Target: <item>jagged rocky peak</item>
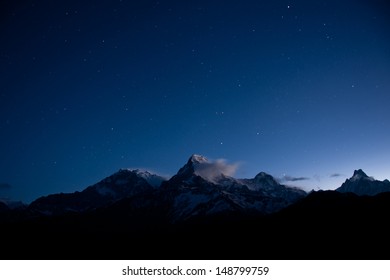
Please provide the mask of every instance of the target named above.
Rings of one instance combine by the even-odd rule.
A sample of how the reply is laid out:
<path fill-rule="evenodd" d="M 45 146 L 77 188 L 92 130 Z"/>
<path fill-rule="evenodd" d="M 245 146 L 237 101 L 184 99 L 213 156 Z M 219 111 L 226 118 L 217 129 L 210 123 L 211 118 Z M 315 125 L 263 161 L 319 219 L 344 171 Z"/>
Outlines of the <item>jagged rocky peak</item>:
<path fill-rule="evenodd" d="M 264 214 L 276 212 L 284 208 L 305 196 L 306 192 L 294 190 L 280 184 L 269 174 L 261 172 L 251 179 L 236 179 L 229 176 L 231 170 L 235 168 L 234 165 L 226 169 L 227 164 L 222 160 L 209 160 L 200 154 L 193 154 L 175 176 L 174 176 L 162 184 L 161 177 L 143 169 L 121 169 L 117 172 L 80 192 L 65 194 L 56 194 L 40 198 L 30 204 L 28 211 L 36 215 L 61 215 L 65 213 L 79 213 L 112 207 L 116 205 L 127 205 L 131 200 L 131 206 L 147 211 L 161 207 L 166 213 L 166 218 L 172 222 L 183 221 L 191 218 L 218 214 L 241 213 L 259 213 Z M 120 204 L 123 199 L 125 204 Z"/>
<path fill-rule="evenodd" d="M 364 178 L 369 178 L 365 172 L 361 169 L 357 169 L 359 170 L 355 170 L 352 177 L 351 176 L 351 180 L 358 180 Z"/>
<path fill-rule="evenodd" d="M 121 168 L 117 173 L 117 174 L 122 173 L 131 173 L 140 177 L 155 175 L 146 170 L 140 169 Z M 114 173 L 113 175 L 115 175 Z"/>
<path fill-rule="evenodd" d="M 273 178 L 272 179 L 274 178 L 270 175 L 264 172 L 262 172 L 258 173 L 255 177 L 255 179 Z"/>
<path fill-rule="evenodd" d="M 35 213 L 40 213 L 46 215 L 52 215 L 63 214 L 69 212 L 82 212 L 108 206 L 122 199 L 136 196 L 151 192 L 160 186 L 162 182 L 160 177 L 144 171 L 127 169 L 120 169 L 120 170 L 97 183 L 88 187 L 80 192 L 55 194 L 50 195 L 38 198 L 29 205 L 29 210 Z"/>
<path fill-rule="evenodd" d="M 205 163 L 209 163 L 208 159 L 202 155 L 194 154 L 193 153 L 185 165 L 181 168 L 180 169 L 176 175 L 176 176 L 185 177 L 191 176 L 195 174 L 195 171 L 198 166 Z"/>
<path fill-rule="evenodd" d="M 341 192 L 350 192 L 354 193 L 358 195 L 375 195 L 382 192 L 390 192 L 390 182 L 387 180 L 382 181 L 376 180 L 372 177 L 368 176 L 362 169 L 354 170 L 353 176 L 345 181 L 340 187 L 335 190 Z"/>
<path fill-rule="evenodd" d="M 255 176 L 254 181 L 257 183 L 264 184 L 267 186 L 271 187 L 279 185 L 279 183 L 270 175 L 264 172 L 260 172 Z"/>
<path fill-rule="evenodd" d="M 163 182 L 167 180 L 165 177 L 152 173 L 150 171 L 142 169 L 135 169 L 123 168 L 118 171 L 118 172 L 107 178 L 109 180 L 114 176 L 131 176 L 143 179 L 153 187 L 155 188 L 160 186 Z"/>
<path fill-rule="evenodd" d="M 196 164 L 206 163 L 209 162 L 207 158 L 201 155 L 196 154 L 192 154 L 188 162 L 191 163 L 189 162 Z"/>
<path fill-rule="evenodd" d="M 367 178 L 367 174 L 361 169 L 356 169 L 358 170 L 354 170 L 354 172 L 353 176 L 358 175 L 362 176 L 366 176 Z"/>
<path fill-rule="evenodd" d="M 157 187 L 161 186 L 162 182 L 166 181 L 167 179 L 164 177 L 150 172 L 146 170 L 136 169 L 132 171 L 134 172 L 139 176 L 144 179 L 152 186 L 156 188 Z"/>

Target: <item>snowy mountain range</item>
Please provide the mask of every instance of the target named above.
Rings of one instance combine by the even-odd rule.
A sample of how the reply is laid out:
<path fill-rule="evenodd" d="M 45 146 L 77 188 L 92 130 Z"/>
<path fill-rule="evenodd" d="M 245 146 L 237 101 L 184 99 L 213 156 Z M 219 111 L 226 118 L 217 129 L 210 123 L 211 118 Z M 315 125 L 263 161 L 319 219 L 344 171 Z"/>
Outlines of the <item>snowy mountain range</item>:
<path fill-rule="evenodd" d="M 92 211 L 112 205 L 121 200 L 134 198 L 131 203 L 139 210 L 148 206 L 152 200 L 153 205 L 168 209 L 166 213 L 170 222 L 174 223 L 187 220 L 196 217 L 201 217 L 226 213 L 235 213 L 246 214 L 250 213 L 265 214 L 275 213 L 281 210 L 305 197 L 307 193 L 300 189 L 283 185 L 277 182 L 271 175 L 261 172 L 251 179 L 237 179 L 226 175 L 204 156 L 194 154 L 190 157 L 185 165 L 170 179 L 142 170 L 122 169 L 94 185 L 88 187 L 80 192 L 54 194 L 39 198 L 31 203 L 28 207 L 29 212 L 38 215 L 58 215 L 68 213 L 78 213 Z M 390 191 L 390 184 L 389 180 L 379 181 L 367 175 L 360 169 L 355 171 L 352 177 L 344 182 L 336 191 L 344 193 L 349 192 L 359 195 L 373 195 L 383 192 Z"/>
<path fill-rule="evenodd" d="M 248 213 L 253 212 L 267 214 L 278 211 L 304 197 L 307 193 L 299 189 L 285 186 L 278 183 L 272 176 L 262 172 L 252 179 L 237 179 L 225 175 L 214 169 L 211 162 L 205 157 L 198 155 L 192 155 L 184 166 L 171 179 L 167 180 L 160 176 L 152 174 L 147 171 L 123 169 L 94 185 L 80 192 L 64 194 L 55 194 L 39 198 L 31 203 L 28 208 L 33 213 L 48 215 L 55 215 L 73 212 L 83 212 L 109 206 L 122 199 L 137 197 L 137 206 L 142 208 L 145 203 L 141 202 L 147 197 L 162 205 L 169 205 L 169 219 L 173 222 L 183 221 L 192 217 L 212 215 L 227 212 Z"/>
<path fill-rule="evenodd" d="M 29 205 L 25 207 L 30 215 L 37 216 L 54 216 L 69 213 L 79 213 L 90 212 L 98 209 L 105 208 L 125 199 L 131 199 L 132 207 L 138 210 L 146 208 L 152 205 L 166 209 L 166 215 L 169 221 L 173 223 L 184 221 L 189 219 L 229 213 L 250 214 L 269 214 L 277 212 L 291 205 L 307 196 L 306 192 L 300 189 L 283 185 L 279 183 L 269 174 L 261 172 L 251 179 L 238 179 L 225 175 L 214 162 L 209 161 L 206 157 L 194 154 L 190 157 L 185 165 L 170 179 L 139 169 L 122 169 L 110 176 L 80 192 L 53 194 L 38 198 Z M 375 195 L 382 192 L 390 192 L 390 184 L 389 180 L 379 181 L 367 175 L 360 169 L 354 171 L 353 176 L 345 181 L 336 191 L 342 193 L 353 193 L 359 195 Z M 0 204 L 0 213 L 13 209 L 4 204 Z"/>
<path fill-rule="evenodd" d="M 53 194 L 48 196 L 41 197 L 31 203 L 28 208 L 32 212 L 37 214 L 54 215 L 63 214 L 69 212 L 78 212 L 91 211 L 95 209 L 108 206 L 122 199 L 132 197 L 139 194 L 145 194 L 154 191 L 165 180 L 163 177 L 144 171 L 138 169 L 134 170 L 122 169 L 94 185 L 87 188 L 81 192 Z"/>
<path fill-rule="evenodd" d="M 358 170 L 336 191 L 314 191 L 307 193 L 299 189 L 280 184 L 271 175 L 261 172 L 251 179 L 238 179 L 230 176 L 214 162 L 200 155 L 192 155 L 173 177 L 167 179 L 147 171 L 123 169 L 80 192 L 54 194 L 39 198 L 26 207 L 11 210 L 7 205 L 0 203 L 0 235 L 4 241 L 2 247 L 3 255 L 15 259 L 60 259 L 66 257 L 72 259 L 191 259 L 195 257 L 203 259 L 297 259 L 327 258 L 331 259 L 380 258 L 380 252 L 386 252 L 385 258 L 389 260 L 390 244 L 387 239 L 390 234 L 387 223 L 390 206 L 390 192 L 387 187 L 389 180 L 378 181 L 366 175 L 362 170 Z"/>
<path fill-rule="evenodd" d="M 174 221 L 183 220 L 196 216 L 206 216 L 226 212 L 251 213 L 255 212 L 265 214 L 276 212 L 304 197 L 307 193 L 299 189 L 287 187 L 276 182 L 273 177 L 262 172 L 252 179 L 238 179 L 216 172 L 214 170 L 205 172 L 211 163 L 205 157 L 197 155 L 193 155 L 184 166 L 180 169 L 176 175 L 166 182 L 162 184 L 160 191 L 169 196 L 172 205 L 170 215 Z"/>

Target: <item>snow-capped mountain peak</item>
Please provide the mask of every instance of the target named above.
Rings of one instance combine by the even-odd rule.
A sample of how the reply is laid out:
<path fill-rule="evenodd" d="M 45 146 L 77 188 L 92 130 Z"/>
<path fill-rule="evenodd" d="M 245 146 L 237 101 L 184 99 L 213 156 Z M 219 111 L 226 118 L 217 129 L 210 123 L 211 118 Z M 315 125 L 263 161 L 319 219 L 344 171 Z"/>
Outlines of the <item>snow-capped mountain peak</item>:
<path fill-rule="evenodd" d="M 101 207 L 106 207 L 122 199 L 153 192 L 165 179 L 159 176 L 143 170 L 120 169 L 119 171 L 95 184 L 88 187 L 80 192 L 55 194 L 38 198 L 29 205 L 29 209 L 35 212 L 46 214 L 46 215 L 61 214 L 69 212 L 81 212 L 95 209 Z"/>
<path fill-rule="evenodd" d="M 194 154 L 190 157 L 189 162 L 195 163 L 193 164 L 198 164 L 207 163 L 210 161 L 207 158 L 201 155 L 195 154 Z"/>
<path fill-rule="evenodd" d="M 198 169 L 202 169 L 202 166 L 207 165 L 209 162 L 207 158 L 203 156 L 197 154 L 193 154 L 189 159 L 185 165 L 181 168 L 180 169 L 176 175 L 176 176 L 189 178 L 194 176 L 198 176 L 200 175 L 195 172 L 200 170 Z"/>
<path fill-rule="evenodd" d="M 387 180 L 382 181 L 376 180 L 372 177 L 368 176 L 360 169 L 354 171 L 353 176 L 345 181 L 340 187 L 336 189 L 336 191 L 343 192 L 350 192 L 354 193 L 358 195 L 375 195 L 382 192 L 390 192 L 390 182 Z"/>
<path fill-rule="evenodd" d="M 291 204 L 307 194 L 303 191 L 290 188 L 280 184 L 270 175 L 264 172 L 260 172 L 254 179 L 236 179 L 230 176 L 236 168 L 234 164 L 229 165 L 222 159 L 210 161 L 203 156 L 197 155 L 192 155 L 185 165 L 163 186 L 163 190 L 169 192 L 168 196 L 172 201 L 172 207 L 170 214 L 173 221 L 184 220 L 196 215 L 205 215 L 228 212 L 248 212 L 271 213 L 277 211 Z"/>
<path fill-rule="evenodd" d="M 140 177 L 146 180 L 149 184 L 155 188 L 160 187 L 162 183 L 163 182 L 167 179 L 159 175 L 153 174 L 146 170 L 138 169 L 136 169 L 131 171 L 135 172 L 139 177 Z"/>
<path fill-rule="evenodd" d="M 371 177 L 367 176 L 367 174 L 361 169 L 357 169 L 359 170 L 355 170 L 353 176 L 349 179 L 352 181 L 357 181 L 362 179 L 374 181 L 372 180 L 375 180 Z"/>
<path fill-rule="evenodd" d="M 255 176 L 254 181 L 255 183 L 259 183 L 267 187 L 274 187 L 280 184 L 270 175 L 264 172 L 260 172 Z"/>
<path fill-rule="evenodd" d="M 80 192 L 64 194 L 56 194 L 39 198 L 29 205 L 29 212 L 45 215 L 56 215 L 71 212 L 80 212 L 93 211 L 99 208 L 111 207 L 126 198 L 126 203 L 131 202 L 131 207 L 148 209 L 148 207 L 160 207 L 166 211 L 167 217 L 171 222 L 182 221 L 197 216 L 230 213 L 260 213 L 264 214 L 278 211 L 304 197 L 306 193 L 278 184 L 272 176 L 262 172 L 252 179 L 236 179 L 230 175 L 234 173 L 236 165 L 226 163 L 223 159 L 219 159 L 210 161 L 204 156 L 193 154 L 175 176 L 167 180 L 146 170 L 140 169 L 121 169 L 117 172 Z"/>

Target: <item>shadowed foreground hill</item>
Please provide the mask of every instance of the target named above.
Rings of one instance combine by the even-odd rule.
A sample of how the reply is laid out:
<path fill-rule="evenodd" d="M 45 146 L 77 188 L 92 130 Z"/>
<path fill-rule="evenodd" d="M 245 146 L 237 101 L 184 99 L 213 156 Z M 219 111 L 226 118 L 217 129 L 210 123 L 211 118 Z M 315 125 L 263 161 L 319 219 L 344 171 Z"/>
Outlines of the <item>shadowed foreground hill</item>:
<path fill-rule="evenodd" d="M 137 210 L 129 200 L 123 200 L 109 207 L 79 215 L 71 214 L 55 217 L 45 217 L 23 222 L 2 224 L 3 240 L 8 240 L 3 244 L 2 259 L 147 259 L 390 259 L 390 246 L 388 239 L 390 232 L 387 226 L 388 214 L 390 210 L 390 193 L 384 193 L 374 196 L 360 196 L 330 191 L 321 191 L 312 193 L 295 204 L 275 214 L 268 215 L 229 213 L 192 219 L 176 224 L 169 224 L 166 215 L 169 211 L 169 207 L 163 207 L 151 199 L 147 209 Z"/>
<path fill-rule="evenodd" d="M 27 207 L 13 210 L 5 208 L 0 214 L 0 222 L 2 246 L 1 259 L 14 259 L 382 259 L 390 259 L 390 231 L 387 224 L 390 207 L 390 192 L 383 192 L 372 196 L 355 194 L 360 192 L 374 194 L 388 183 L 375 180 L 359 170 L 336 191 L 319 191 L 308 194 L 300 190 L 279 184 L 271 175 L 261 172 L 252 179 L 238 179 L 210 171 L 214 164 L 201 155 L 192 155 L 186 164 L 169 180 L 141 170 L 122 170 L 83 191 L 70 194 L 56 194 L 40 198 Z"/>

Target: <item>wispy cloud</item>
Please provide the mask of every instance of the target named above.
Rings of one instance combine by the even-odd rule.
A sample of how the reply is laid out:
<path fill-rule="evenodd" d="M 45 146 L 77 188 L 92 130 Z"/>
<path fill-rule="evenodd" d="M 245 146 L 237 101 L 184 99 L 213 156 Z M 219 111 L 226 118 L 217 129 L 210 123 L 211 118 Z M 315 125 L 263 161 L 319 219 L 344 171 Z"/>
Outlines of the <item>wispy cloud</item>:
<path fill-rule="evenodd" d="M 229 164 L 223 159 L 218 159 L 214 161 L 204 162 L 196 166 L 196 168 L 195 173 L 200 176 L 208 180 L 213 181 L 217 178 L 222 174 L 228 176 L 234 176 L 235 172 L 236 172 L 239 165 L 240 164 L 236 163 Z"/>
<path fill-rule="evenodd" d="M 345 175 L 338 173 L 334 173 L 329 176 L 331 178 L 335 178 L 340 177 Z"/>
<path fill-rule="evenodd" d="M 310 180 L 310 178 L 306 177 L 296 177 L 288 175 L 284 175 L 280 180 L 282 182 L 294 182 L 299 181 Z"/>

